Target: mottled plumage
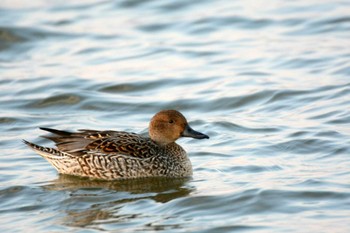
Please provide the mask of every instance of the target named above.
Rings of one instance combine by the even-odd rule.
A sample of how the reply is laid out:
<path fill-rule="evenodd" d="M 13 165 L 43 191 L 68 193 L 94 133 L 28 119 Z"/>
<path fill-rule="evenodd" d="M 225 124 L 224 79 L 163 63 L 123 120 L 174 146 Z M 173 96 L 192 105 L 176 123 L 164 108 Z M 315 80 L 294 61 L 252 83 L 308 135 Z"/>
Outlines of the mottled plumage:
<path fill-rule="evenodd" d="M 77 132 L 69 132 L 46 128 L 40 128 L 53 134 L 45 137 L 56 143 L 57 149 L 40 146 L 26 141 L 23 141 L 35 151 L 49 161 L 60 173 L 93 178 L 109 180 L 128 178 L 147 177 L 163 176 L 170 177 L 184 177 L 192 175 L 192 167 L 186 153 L 182 147 L 174 142 L 180 137 L 191 137 L 199 139 L 208 138 L 208 136 L 191 129 L 183 115 L 175 110 L 165 110 L 156 114 L 151 120 L 149 129 L 150 139 L 137 134 L 120 131 L 108 131 L 80 130 Z"/>

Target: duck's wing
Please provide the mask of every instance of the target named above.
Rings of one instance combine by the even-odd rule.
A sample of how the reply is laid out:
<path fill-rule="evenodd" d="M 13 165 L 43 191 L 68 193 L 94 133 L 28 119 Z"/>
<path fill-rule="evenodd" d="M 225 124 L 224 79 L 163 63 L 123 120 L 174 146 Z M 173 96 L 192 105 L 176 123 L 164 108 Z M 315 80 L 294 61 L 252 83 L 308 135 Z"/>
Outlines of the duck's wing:
<path fill-rule="evenodd" d="M 120 154 L 140 158 L 146 158 L 151 157 L 157 154 L 158 146 L 149 139 L 134 133 L 119 131 L 108 131 L 86 130 L 84 129 L 77 132 L 72 132 L 64 131 L 48 128 L 40 128 L 53 134 L 44 137 L 55 142 L 58 150 L 73 155 L 80 156 L 88 153 L 105 154 L 105 155 L 112 154 Z"/>

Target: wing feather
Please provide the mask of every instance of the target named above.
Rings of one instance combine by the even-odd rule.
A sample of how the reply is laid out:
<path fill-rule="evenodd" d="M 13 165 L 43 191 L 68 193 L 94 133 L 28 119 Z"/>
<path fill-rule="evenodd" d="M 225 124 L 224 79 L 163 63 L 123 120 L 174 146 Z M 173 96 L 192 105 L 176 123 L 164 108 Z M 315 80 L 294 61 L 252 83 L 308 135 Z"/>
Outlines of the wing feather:
<path fill-rule="evenodd" d="M 59 150 L 67 153 L 79 156 L 93 151 L 102 154 L 121 154 L 141 158 L 146 158 L 157 154 L 158 146 L 152 141 L 149 138 L 143 137 L 137 134 L 120 131 L 107 131 L 85 130 L 80 130 L 77 132 L 70 132 L 47 128 L 40 128 L 51 133 L 51 135 L 44 137 L 54 142 Z"/>

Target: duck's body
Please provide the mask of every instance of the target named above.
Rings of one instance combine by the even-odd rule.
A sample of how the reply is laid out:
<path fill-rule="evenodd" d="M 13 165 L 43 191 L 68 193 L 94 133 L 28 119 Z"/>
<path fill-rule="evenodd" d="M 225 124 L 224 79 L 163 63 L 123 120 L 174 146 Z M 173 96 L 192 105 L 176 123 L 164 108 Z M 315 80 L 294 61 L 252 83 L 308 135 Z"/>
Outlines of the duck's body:
<path fill-rule="evenodd" d="M 59 173 L 99 179 L 112 180 L 116 179 L 131 178 L 164 176 L 169 177 L 184 177 L 192 175 L 192 168 L 191 163 L 184 149 L 174 142 L 181 136 L 193 137 L 198 139 L 209 138 L 208 136 L 195 131 L 190 128 L 182 114 L 173 110 L 166 110 L 158 113 L 152 118 L 149 131 L 150 139 L 137 134 L 119 131 L 106 131 L 84 130 L 74 133 L 45 128 L 41 128 L 54 134 L 53 136 L 46 137 L 56 143 L 58 149 L 44 147 L 25 141 L 26 144 L 46 159 L 57 169 Z"/>

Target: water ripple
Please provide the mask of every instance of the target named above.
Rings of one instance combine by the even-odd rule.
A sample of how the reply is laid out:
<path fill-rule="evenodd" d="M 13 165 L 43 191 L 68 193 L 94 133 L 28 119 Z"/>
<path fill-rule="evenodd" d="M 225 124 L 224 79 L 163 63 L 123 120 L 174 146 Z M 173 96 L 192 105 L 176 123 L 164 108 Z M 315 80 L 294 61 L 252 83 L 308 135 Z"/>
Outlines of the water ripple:
<path fill-rule="evenodd" d="M 273 3 L 240 1 L 186 1 L 124 0 L 115 2 L 84 0 L 79 2 L 35 1 L 3 1 L 0 11 L 0 65 L 1 69 L 0 92 L 0 151 L 0 214 L 2 231 L 69 232 L 73 231 L 110 232 L 160 231 L 167 232 L 305 232 L 306 226 L 308 232 L 350 232 L 348 204 L 350 199 L 349 145 L 350 101 L 348 32 L 350 23 L 348 12 L 349 4 L 343 1 L 277 1 Z M 210 140 L 179 139 L 178 143 L 187 151 L 193 165 L 194 175 L 189 179 L 145 179 L 124 181 L 104 182 L 59 175 L 45 160 L 28 149 L 20 140 L 25 139 L 44 145 L 53 145 L 39 136 L 43 133 L 37 128 L 42 126 L 71 130 L 83 128 L 124 130 L 138 132 L 146 136 L 149 120 L 159 109 L 180 109 L 195 129 L 210 135 Z"/>

